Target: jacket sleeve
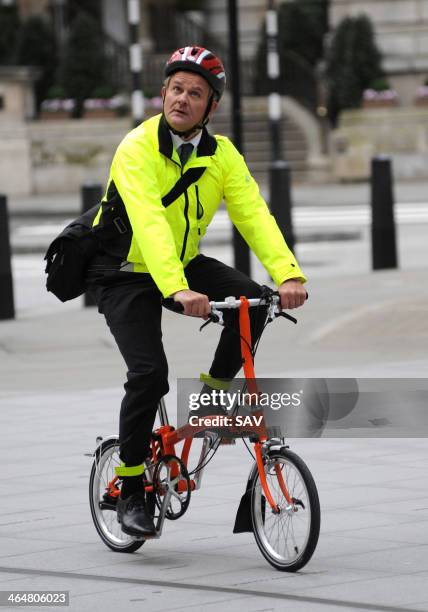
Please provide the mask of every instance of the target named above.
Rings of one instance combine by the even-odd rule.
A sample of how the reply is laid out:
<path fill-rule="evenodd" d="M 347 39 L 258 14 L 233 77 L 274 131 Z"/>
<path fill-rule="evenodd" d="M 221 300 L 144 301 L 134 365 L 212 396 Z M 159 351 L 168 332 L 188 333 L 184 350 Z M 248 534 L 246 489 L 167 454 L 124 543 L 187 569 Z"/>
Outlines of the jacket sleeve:
<path fill-rule="evenodd" d="M 280 230 L 259 191 L 257 184 L 251 175 L 243 158 L 230 141 L 225 141 L 223 146 L 227 146 L 226 163 L 224 182 L 224 195 L 227 209 L 231 220 L 244 239 L 266 269 L 276 284 L 279 285 L 286 280 L 296 277 L 305 283 L 306 279 L 293 254 L 288 247 Z"/>
<path fill-rule="evenodd" d="M 162 203 L 156 173 L 154 157 L 157 153 L 150 141 L 143 133 L 134 130 L 122 141 L 117 150 L 112 163 L 111 176 L 125 205 L 126 209 L 133 232 L 133 237 L 136 242 L 150 273 L 163 296 L 166 297 L 177 291 L 188 288 L 182 263 L 177 253 L 174 238 L 169 224 L 166 217 L 166 211 Z"/>

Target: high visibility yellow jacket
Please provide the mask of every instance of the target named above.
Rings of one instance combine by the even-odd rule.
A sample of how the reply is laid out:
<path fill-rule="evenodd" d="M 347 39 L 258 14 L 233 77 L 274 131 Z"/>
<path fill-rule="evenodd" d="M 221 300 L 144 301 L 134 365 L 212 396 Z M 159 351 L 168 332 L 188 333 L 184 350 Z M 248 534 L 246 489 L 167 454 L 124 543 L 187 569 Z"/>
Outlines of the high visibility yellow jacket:
<path fill-rule="evenodd" d="M 198 245 L 221 202 L 224 198 L 230 219 L 271 276 L 277 285 L 290 278 L 306 280 L 259 191 L 258 186 L 250 174 L 243 158 L 228 138 L 221 136 L 211 136 L 204 128 L 200 142 L 183 168 L 173 144 L 167 124 L 162 116 L 158 115 L 149 119 L 127 134 L 118 147 L 112 162 L 104 203 L 115 199 L 126 213 L 132 228 L 132 234 L 124 258 L 133 265 L 133 271 L 150 273 L 164 297 L 188 287 L 183 268 L 198 254 Z M 206 168 L 200 178 L 188 187 L 186 191 L 166 208 L 161 200 L 174 186 L 186 170 L 197 167 Z M 102 215 L 102 208 L 93 223 L 98 224 Z"/>

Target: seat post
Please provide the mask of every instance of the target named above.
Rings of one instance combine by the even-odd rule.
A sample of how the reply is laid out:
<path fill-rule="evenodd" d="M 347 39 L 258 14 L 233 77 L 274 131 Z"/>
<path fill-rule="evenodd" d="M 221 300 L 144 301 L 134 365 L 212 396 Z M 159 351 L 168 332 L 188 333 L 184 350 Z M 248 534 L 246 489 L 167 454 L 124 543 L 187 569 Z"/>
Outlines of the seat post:
<path fill-rule="evenodd" d="M 159 402 L 158 412 L 161 426 L 167 425 L 169 424 L 167 411 L 165 402 L 164 398 L 161 398 Z"/>

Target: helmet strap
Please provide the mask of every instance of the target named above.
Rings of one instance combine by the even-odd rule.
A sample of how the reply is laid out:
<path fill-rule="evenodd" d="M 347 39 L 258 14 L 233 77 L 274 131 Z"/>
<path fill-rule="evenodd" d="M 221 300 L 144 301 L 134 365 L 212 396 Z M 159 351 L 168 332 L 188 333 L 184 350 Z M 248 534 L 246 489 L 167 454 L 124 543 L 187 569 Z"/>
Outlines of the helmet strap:
<path fill-rule="evenodd" d="M 204 128 L 208 124 L 209 120 L 209 114 L 211 110 L 214 99 L 214 94 L 212 93 L 208 101 L 206 109 L 203 117 L 201 121 L 185 131 L 179 131 L 175 129 L 171 126 L 166 119 L 164 111 L 164 107 L 165 95 L 163 98 L 163 109 L 162 113 L 170 131 L 174 134 L 184 139 L 188 138 L 191 134 Z"/>

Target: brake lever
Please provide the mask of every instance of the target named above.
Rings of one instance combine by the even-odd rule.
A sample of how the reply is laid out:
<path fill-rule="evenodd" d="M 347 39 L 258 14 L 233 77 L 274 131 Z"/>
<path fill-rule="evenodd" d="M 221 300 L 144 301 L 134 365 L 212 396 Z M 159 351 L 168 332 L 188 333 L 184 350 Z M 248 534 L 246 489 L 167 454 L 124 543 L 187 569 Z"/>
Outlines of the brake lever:
<path fill-rule="evenodd" d="M 275 305 L 271 304 L 269 308 L 269 316 L 270 320 L 273 320 L 272 315 L 273 314 L 275 318 L 279 317 L 283 317 L 287 319 L 295 324 L 299 321 L 292 316 L 285 312 L 281 310 L 279 310 L 279 305 L 277 304 Z M 278 291 L 276 291 L 272 294 L 280 297 L 280 295 Z M 306 295 L 305 300 L 308 300 L 309 296 L 308 292 L 306 290 Z"/>
<path fill-rule="evenodd" d="M 275 314 L 275 317 L 283 317 L 287 319 L 295 324 L 297 324 L 297 319 L 287 313 L 283 311 L 279 311 L 281 312 Z"/>
<path fill-rule="evenodd" d="M 200 333 L 208 324 L 212 323 L 211 319 L 210 318 L 206 321 L 205 321 L 199 329 Z"/>
<path fill-rule="evenodd" d="M 223 313 L 219 310 L 212 310 L 208 317 L 208 320 L 200 327 L 199 331 L 202 331 L 208 324 L 213 323 L 217 323 L 221 325 L 224 325 L 223 317 Z"/>

